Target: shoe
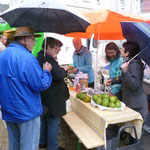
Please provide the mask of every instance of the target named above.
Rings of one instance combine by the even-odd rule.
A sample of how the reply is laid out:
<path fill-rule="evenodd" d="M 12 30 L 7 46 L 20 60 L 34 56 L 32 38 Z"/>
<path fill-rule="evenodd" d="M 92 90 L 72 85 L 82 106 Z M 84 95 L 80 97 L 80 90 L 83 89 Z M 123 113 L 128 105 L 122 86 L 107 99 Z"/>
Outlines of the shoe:
<path fill-rule="evenodd" d="M 47 146 L 47 144 L 39 144 L 39 147 L 40 149 L 48 147 Z"/>
<path fill-rule="evenodd" d="M 61 147 L 59 147 L 58 150 L 67 150 L 65 148 Z"/>

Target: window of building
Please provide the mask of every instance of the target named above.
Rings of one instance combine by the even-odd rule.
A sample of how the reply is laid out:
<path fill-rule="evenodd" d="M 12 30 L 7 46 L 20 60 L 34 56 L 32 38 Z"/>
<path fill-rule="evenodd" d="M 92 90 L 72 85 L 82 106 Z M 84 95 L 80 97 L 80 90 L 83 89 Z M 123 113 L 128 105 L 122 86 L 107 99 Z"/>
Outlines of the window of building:
<path fill-rule="evenodd" d="M 125 8 L 125 0 L 120 0 L 121 8 L 123 11 Z"/>
<path fill-rule="evenodd" d="M 92 0 L 82 0 L 86 2 L 90 2 Z"/>
<path fill-rule="evenodd" d="M 97 0 L 97 3 L 100 4 L 101 4 L 101 0 Z"/>

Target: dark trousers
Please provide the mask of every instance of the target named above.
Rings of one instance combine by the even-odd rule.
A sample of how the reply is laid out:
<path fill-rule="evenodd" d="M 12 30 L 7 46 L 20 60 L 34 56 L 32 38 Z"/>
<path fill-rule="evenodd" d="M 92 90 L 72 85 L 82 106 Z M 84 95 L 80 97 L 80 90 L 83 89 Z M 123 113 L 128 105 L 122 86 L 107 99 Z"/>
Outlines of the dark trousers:
<path fill-rule="evenodd" d="M 90 83 L 88 83 L 88 87 L 90 87 L 94 89 L 94 82 Z"/>
<path fill-rule="evenodd" d="M 58 142 L 57 137 L 58 127 L 60 120 L 60 118 L 52 118 L 48 117 L 44 117 L 42 118 L 41 119 L 41 124 L 40 135 L 40 139 L 39 144 L 46 145 L 47 143 L 48 147 L 48 150 L 54 150 L 58 149 Z"/>

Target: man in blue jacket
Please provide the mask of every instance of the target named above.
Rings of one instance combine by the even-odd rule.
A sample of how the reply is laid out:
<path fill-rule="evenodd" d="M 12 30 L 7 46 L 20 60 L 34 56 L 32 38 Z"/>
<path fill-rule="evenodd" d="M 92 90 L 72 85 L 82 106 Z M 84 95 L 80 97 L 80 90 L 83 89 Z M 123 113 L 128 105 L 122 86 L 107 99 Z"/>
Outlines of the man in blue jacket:
<path fill-rule="evenodd" d="M 75 72 L 80 71 L 84 73 L 87 73 L 88 75 L 88 87 L 90 87 L 94 88 L 94 81 L 95 77 L 94 76 L 94 72 L 92 66 L 92 56 L 90 52 L 87 48 L 82 45 L 82 42 L 80 38 L 75 38 L 73 39 L 73 43 L 75 50 L 75 51 L 73 55 L 73 63 L 75 70 Z"/>
<path fill-rule="evenodd" d="M 52 77 L 50 72 L 52 68 L 50 64 L 46 62 L 44 66 L 44 70 L 43 72 L 37 60 L 31 53 L 32 49 L 35 44 L 35 37 L 39 37 L 42 35 L 34 34 L 34 30 L 30 27 L 18 27 L 13 37 L 15 39 L 5 50 L 0 53 L 0 102 L 2 114 L 2 119 L 6 122 L 8 133 L 9 146 L 9 150 L 37 150 L 39 140 L 40 126 L 40 117 L 38 117 L 42 114 L 43 108 L 42 110 L 40 92 L 46 89 L 51 85 Z"/>

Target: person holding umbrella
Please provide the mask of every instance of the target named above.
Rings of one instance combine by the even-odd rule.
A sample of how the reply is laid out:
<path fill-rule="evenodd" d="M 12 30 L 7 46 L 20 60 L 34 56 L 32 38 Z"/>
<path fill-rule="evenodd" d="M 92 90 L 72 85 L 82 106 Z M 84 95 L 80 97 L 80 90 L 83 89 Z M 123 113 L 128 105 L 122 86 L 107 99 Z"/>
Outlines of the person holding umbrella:
<path fill-rule="evenodd" d="M 117 81 L 116 78 L 109 79 L 107 82 L 107 86 L 119 83 L 122 83 L 122 100 L 126 105 L 127 106 L 140 113 L 144 121 L 145 121 L 148 114 L 148 105 L 147 98 L 144 92 L 142 84 L 143 84 L 144 68 L 145 68 L 144 65 L 139 57 L 134 58 L 132 61 L 128 61 L 130 60 L 131 59 L 140 52 L 140 49 L 138 43 L 129 41 L 124 43 L 123 42 L 123 47 L 122 51 L 128 60 L 127 62 L 125 62 L 121 65 L 122 73 L 122 74 Z M 140 147 L 144 150 L 144 145 L 141 141 Z M 130 142 L 134 142 L 134 140 L 131 136 L 130 138 Z"/>
<path fill-rule="evenodd" d="M 2 114 L 2 119 L 5 120 L 8 132 L 9 150 L 37 150 L 38 145 L 39 141 L 40 129 L 40 116 L 43 110 L 41 104 L 40 91 L 47 89 L 50 85 L 52 80 L 52 76 L 50 72 L 52 68 L 50 64 L 47 61 L 44 66 L 44 72 L 41 68 L 37 60 L 31 53 L 32 49 L 35 44 L 35 37 L 39 37 L 42 35 L 34 34 L 33 28 L 29 27 L 18 27 L 15 32 L 14 36 L 14 40 L 5 50 L 0 53 L 0 102 Z"/>

